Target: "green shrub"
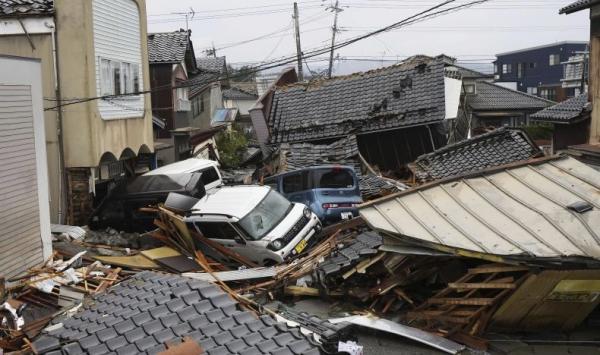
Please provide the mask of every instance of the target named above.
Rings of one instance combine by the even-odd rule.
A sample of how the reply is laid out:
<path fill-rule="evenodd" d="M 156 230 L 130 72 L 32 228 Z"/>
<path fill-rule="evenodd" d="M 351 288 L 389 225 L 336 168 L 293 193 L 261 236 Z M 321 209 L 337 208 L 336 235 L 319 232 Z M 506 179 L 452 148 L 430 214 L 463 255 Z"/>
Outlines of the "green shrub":
<path fill-rule="evenodd" d="M 216 142 L 219 153 L 221 163 L 224 167 L 233 168 L 238 167 L 240 163 L 247 146 L 247 139 L 243 133 L 232 127 L 231 129 L 220 132 L 216 137 Z"/>

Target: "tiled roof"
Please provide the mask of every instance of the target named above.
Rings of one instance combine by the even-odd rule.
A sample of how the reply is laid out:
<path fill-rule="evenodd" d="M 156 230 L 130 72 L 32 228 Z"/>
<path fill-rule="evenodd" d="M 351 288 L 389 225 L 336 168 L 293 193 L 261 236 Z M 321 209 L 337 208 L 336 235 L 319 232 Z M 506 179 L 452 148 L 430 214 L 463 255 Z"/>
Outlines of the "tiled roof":
<path fill-rule="evenodd" d="M 29 16 L 52 15 L 54 12 L 53 0 L 0 0 L 0 17 Z"/>
<path fill-rule="evenodd" d="M 148 34 L 148 55 L 150 63 L 178 63 L 183 61 L 189 44 L 189 39 L 188 32 L 184 31 L 174 31 L 176 32 L 160 33 L 154 33 Z"/>
<path fill-rule="evenodd" d="M 600 3 L 600 0 L 578 0 L 560 9 L 559 13 L 562 14 L 568 14 L 576 12 L 581 10 L 586 9 L 592 6 Z"/>
<path fill-rule="evenodd" d="M 352 242 L 325 258 L 316 268 L 318 273 L 321 273 L 326 276 L 337 273 L 341 273 L 347 270 L 352 266 L 357 264 L 361 261 L 378 253 L 378 249 L 383 243 L 383 238 L 376 232 L 372 231 L 368 231 L 358 235 Z"/>
<path fill-rule="evenodd" d="M 225 55 L 220 57 L 208 57 L 196 58 L 197 65 L 200 70 L 216 72 L 220 74 L 224 74 L 225 70 L 226 63 L 226 59 Z"/>
<path fill-rule="evenodd" d="M 268 119 L 272 143 L 293 142 L 322 139 L 345 136 L 355 132 L 365 133 L 411 125 L 428 123 L 443 120 L 445 115 L 445 95 L 444 91 L 445 63 L 441 60 L 425 58 L 415 60 L 376 70 L 307 83 L 298 83 L 277 88 L 273 97 L 272 107 Z"/>
<path fill-rule="evenodd" d="M 433 152 L 421 156 L 414 162 L 408 165 L 418 181 L 426 181 L 444 178 L 506 164 L 539 156 L 543 154 L 524 131 L 517 129 L 502 128 L 475 137 L 470 139 L 446 146 Z"/>
<path fill-rule="evenodd" d="M 254 81 L 230 81 L 230 87 L 239 89 L 251 94 L 257 95 L 258 97 L 258 92 L 257 83 Z"/>
<path fill-rule="evenodd" d="M 555 104 L 552 101 L 500 86 L 495 84 L 482 81 L 476 82 L 476 94 L 472 95 L 467 95 L 467 101 L 469 106 L 474 110 L 513 110 L 524 109 L 539 110 Z"/>
<path fill-rule="evenodd" d="M 493 78 L 493 74 L 487 74 L 471 69 L 454 64 L 453 64 L 448 68 L 450 69 L 454 67 L 462 76 L 462 78 L 467 79 L 489 78 Z"/>
<path fill-rule="evenodd" d="M 311 166 L 318 165 L 335 164 L 346 165 L 354 167 L 357 174 L 360 175 L 360 163 L 358 159 L 359 152 L 357 143 L 356 136 L 352 135 L 347 138 L 341 139 L 330 144 L 319 145 L 308 143 L 297 143 L 286 146 L 282 146 L 282 150 L 287 150 L 286 161 L 286 170 L 290 171 L 305 168 Z"/>
<path fill-rule="evenodd" d="M 211 84 L 215 82 L 219 79 L 219 74 L 212 72 L 200 72 L 200 73 L 190 77 L 191 78 L 186 81 L 181 85 L 189 86 L 189 97 L 192 97 L 198 94 Z"/>
<path fill-rule="evenodd" d="M 588 104 L 588 93 L 584 93 L 557 104 L 544 109 L 530 116 L 530 118 L 539 121 L 559 123 L 569 123 L 574 120 L 581 117 Z"/>
<path fill-rule="evenodd" d="M 258 95 L 247 92 L 241 89 L 234 87 L 229 88 L 223 91 L 223 98 L 225 99 L 236 100 L 256 100 L 258 99 Z"/>
<path fill-rule="evenodd" d="M 148 271 L 140 273 L 113 287 L 107 292 L 94 297 L 93 302 L 86 303 L 82 309 L 72 317 L 62 320 L 62 327 L 46 332 L 33 342 L 36 353 L 57 355 L 62 354 L 153 354 L 165 350 L 165 343 L 178 344 L 186 336 L 195 340 L 209 355 L 222 354 L 319 354 L 318 348 L 307 340 L 297 328 L 288 328 L 285 324 L 275 322 L 270 316 L 260 316 L 242 309 L 238 303 L 216 286 L 205 281 L 195 280 L 172 274 L 164 274 Z"/>

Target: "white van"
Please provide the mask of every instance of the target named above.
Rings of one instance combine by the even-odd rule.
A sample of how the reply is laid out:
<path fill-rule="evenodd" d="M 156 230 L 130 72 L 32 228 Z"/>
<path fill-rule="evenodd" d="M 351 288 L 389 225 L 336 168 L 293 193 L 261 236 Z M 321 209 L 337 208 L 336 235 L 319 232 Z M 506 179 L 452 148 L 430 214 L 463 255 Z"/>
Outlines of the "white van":
<path fill-rule="evenodd" d="M 301 253 L 309 244 L 315 240 L 315 236 L 322 228 L 318 217 L 305 205 L 298 203 L 292 203 L 276 191 L 267 186 L 243 186 L 222 187 L 207 193 L 191 210 L 185 220 L 190 228 L 194 228 L 205 236 L 229 248 L 259 264 L 266 265 L 271 265 L 283 262 L 286 258 Z"/>
<path fill-rule="evenodd" d="M 143 175 L 172 175 L 186 173 L 192 173 L 201 172 L 202 174 L 201 180 L 204 184 L 206 191 L 210 190 L 223 185 L 222 177 L 218 168 L 218 163 L 212 160 L 195 158 L 190 158 L 185 160 L 166 165 L 150 171 Z"/>

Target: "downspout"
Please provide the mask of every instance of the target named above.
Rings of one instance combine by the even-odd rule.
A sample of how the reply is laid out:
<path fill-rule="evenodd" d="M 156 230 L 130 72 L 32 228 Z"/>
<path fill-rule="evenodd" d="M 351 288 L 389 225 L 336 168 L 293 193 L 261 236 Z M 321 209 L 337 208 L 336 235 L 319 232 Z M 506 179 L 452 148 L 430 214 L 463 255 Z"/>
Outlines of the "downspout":
<path fill-rule="evenodd" d="M 60 85 L 58 59 L 57 46 L 56 27 L 54 23 L 51 24 L 46 22 L 45 26 L 51 30 L 52 43 L 53 65 L 55 84 L 55 95 L 57 102 L 58 128 L 57 132 L 59 149 L 59 183 L 58 206 L 58 224 L 65 224 L 63 213 L 64 198 L 66 175 L 64 159 L 63 127 L 63 114 L 61 105 L 62 101 L 61 89 Z"/>

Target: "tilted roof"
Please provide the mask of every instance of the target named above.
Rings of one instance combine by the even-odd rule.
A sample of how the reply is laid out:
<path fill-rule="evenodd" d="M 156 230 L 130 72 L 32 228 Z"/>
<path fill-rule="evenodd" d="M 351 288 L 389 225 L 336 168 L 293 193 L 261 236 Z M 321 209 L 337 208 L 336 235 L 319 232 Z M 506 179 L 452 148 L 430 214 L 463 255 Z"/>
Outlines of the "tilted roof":
<path fill-rule="evenodd" d="M 46 16 L 54 14 L 54 7 L 53 0 L 0 0 L 0 17 L 32 16 Z"/>
<path fill-rule="evenodd" d="M 526 132 L 519 129 L 500 128 L 491 132 L 474 137 L 470 139 L 449 145 L 430 153 L 421 156 L 414 162 L 408 165 L 418 181 L 427 181 L 445 178 L 492 167 L 511 163 L 522 160 L 526 160 L 543 155 L 542 151 L 535 145 Z"/>
<path fill-rule="evenodd" d="M 278 323 L 268 316 L 258 316 L 254 313 L 243 309 L 236 301 L 214 284 L 177 275 L 146 271 L 137 274 L 113 287 L 109 291 L 93 297 L 93 302 L 86 303 L 78 313 L 62 321 L 62 327 L 45 333 L 32 343 L 38 354 L 103 354 L 107 353 L 130 354 L 154 354 L 166 350 L 165 343 L 177 344 L 185 337 L 193 338 L 207 354 L 233 354 L 237 353 L 260 354 L 285 353 L 318 355 L 320 351 L 296 328 L 288 328 L 284 323 Z"/>
<path fill-rule="evenodd" d="M 258 95 L 245 91 L 242 89 L 234 87 L 230 87 L 230 88 L 223 90 L 223 98 L 225 99 L 236 100 L 256 100 L 258 99 Z"/>
<path fill-rule="evenodd" d="M 468 251 L 482 255 L 498 255 L 513 259 L 542 261 L 544 257 L 552 260 L 565 257 L 593 259 L 600 261 L 600 172 L 570 157 L 563 156 L 541 159 L 503 166 L 426 184 L 367 203 L 359 207 L 360 216 L 375 230 L 392 235 L 414 245 L 424 245 L 435 249 L 455 252 Z"/>
<path fill-rule="evenodd" d="M 226 69 L 226 59 L 225 55 L 220 57 L 208 57 L 196 58 L 197 65 L 199 69 L 206 71 L 210 71 L 215 72 L 220 74 L 224 74 Z"/>
<path fill-rule="evenodd" d="M 411 125 L 425 124 L 443 120 L 445 116 L 445 94 L 444 90 L 445 64 L 442 60 L 430 58 L 421 58 L 376 70 L 307 83 L 298 83 L 276 88 L 273 97 L 271 111 L 268 115 L 268 125 L 271 131 L 271 143 L 293 142 L 340 137 L 356 132 L 365 133 Z"/>
<path fill-rule="evenodd" d="M 161 33 L 154 33 L 148 34 L 148 55 L 150 63 L 179 63 L 184 61 L 189 42 L 189 36 L 187 31 L 182 30 L 180 31 Z"/>
<path fill-rule="evenodd" d="M 350 136 L 336 141 L 329 144 L 295 143 L 288 146 L 282 146 L 281 149 L 287 152 L 285 159 L 285 170 L 290 171 L 305 168 L 311 166 L 329 164 L 335 164 L 346 165 L 354 167 L 357 174 L 360 175 L 360 163 L 357 157 L 359 153 L 356 136 L 350 134 Z"/>
<path fill-rule="evenodd" d="M 559 13 L 562 14 L 568 14 L 572 13 L 589 8 L 590 7 L 597 4 L 600 4 L 600 0 L 578 0 L 560 9 Z"/>
<path fill-rule="evenodd" d="M 544 109 L 530 116 L 530 118 L 537 121 L 541 121 L 557 123 L 569 123 L 581 117 L 589 103 L 587 92 L 579 95 Z"/>
<path fill-rule="evenodd" d="M 521 109 L 530 110 L 539 110 L 545 108 L 554 104 L 555 102 L 532 95 L 500 86 L 495 84 L 479 80 L 476 84 L 476 93 L 472 95 L 467 95 L 467 104 L 474 110 L 517 110 Z"/>
<path fill-rule="evenodd" d="M 213 83 L 219 80 L 219 74 L 212 72 L 201 72 L 197 74 L 192 76 L 188 80 L 180 85 L 189 87 L 189 96 L 190 98 L 198 94 L 204 90 Z"/>

